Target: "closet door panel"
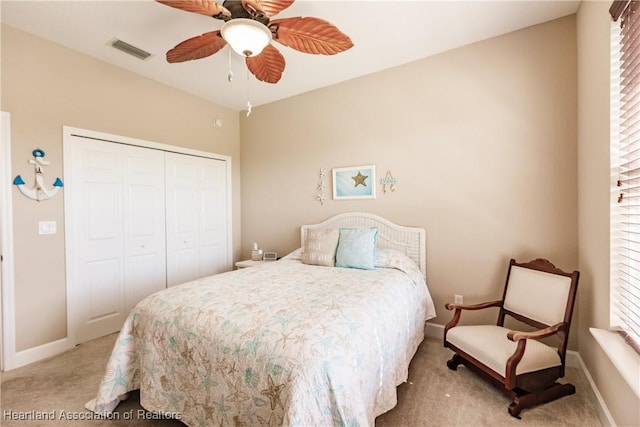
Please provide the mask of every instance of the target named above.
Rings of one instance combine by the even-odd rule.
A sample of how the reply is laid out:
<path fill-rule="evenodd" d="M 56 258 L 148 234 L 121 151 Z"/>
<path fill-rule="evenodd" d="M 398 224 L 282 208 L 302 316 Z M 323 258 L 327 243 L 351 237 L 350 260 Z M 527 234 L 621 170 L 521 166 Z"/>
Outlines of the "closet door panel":
<path fill-rule="evenodd" d="M 90 144 L 83 140 L 74 141 L 73 160 L 74 165 L 73 174 L 68 186 L 73 192 L 74 223 L 66 225 L 75 228 L 75 250 L 74 274 L 75 280 L 71 289 L 73 294 L 70 298 L 78 320 L 77 339 L 79 343 L 119 330 L 126 316 L 124 305 L 124 255 L 122 249 L 123 234 L 122 207 L 122 161 L 119 147 L 105 142 L 94 141 Z"/>
<path fill-rule="evenodd" d="M 165 153 L 165 191 L 167 200 L 166 204 L 167 278 L 167 285 L 172 286 L 193 280 L 199 277 L 198 224 L 199 220 L 198 201 L 198 170 L 196 166 L 197 158 L 173 153 Z"/>
<path fill-rule="evenodd" d="M 167 282 L 169 287 L 202 277 L 228 270 L 227 261 L 226 170 L 226 162 L 218 160 L 171 153 L 166 153 L 165 158 L 166 168 L 167 220 Z"/>
<path fill-rule="evenodd" d="M 74 323 L 76 343 L 84 342 L 119 330 L 132 307 L 145 296 L 166 287 L 164 208 L 164 156 L 163 152 L 107 142 L 74 137 L 71 146 L 73 169 L 65 191 L 70 193 L 73 217 L 66 225 L 73 228 L 73 241 L 69 242 L 74 247 L 72 265 L 73 270 L 69 299 L 71 317 Z"/>
<path fill-rule="evenodd" d="M 124 212 L 125 258 L 126 262 L 125 275 L 125 286 L 126 306 L 127 312 L 143 298 L 166 287 L 165 205 L 164 182 L 164 152 L 136 147 L 124 147 L 124 171 L 125 193 Z"/>
<path fill-rule="evenodd" d="M 87 318 L 88 323 L 96 323 L 106 319 L 111 316 L 119 316 L 121 305 L 121 293 L 116 289 L 114 293 L 114 284 L 118 284 L 122 282 L 120 274 L 121 270 L 120 260 L 116 258 L 92 261 L 86 264 L 88 300 L 88 304 L 89 312 Z"/>
<path fill-rule="evenodd" d="M 200 198 L 201 202 L 200 219 L 200 277 L 216 274 L 227 270 L 227 243 L 226 238 L 227 234 L 226 175 L 226 166 L 225 162 L 213 159 L 205 159 L 198 159 L 200 174 Z"/>

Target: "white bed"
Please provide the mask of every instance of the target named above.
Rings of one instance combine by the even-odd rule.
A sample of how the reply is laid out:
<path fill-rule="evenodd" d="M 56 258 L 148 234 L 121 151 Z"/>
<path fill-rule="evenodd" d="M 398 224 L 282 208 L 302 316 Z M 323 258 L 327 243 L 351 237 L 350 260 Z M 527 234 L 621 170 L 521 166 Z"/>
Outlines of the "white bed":
<path fill-rule="evenodd" d="M 321 223 L 301 226 L 301 248 L 321 231 L 331 234 L 340 229 L 341 246 L 350 232 L 374 234 L 375 248 L 373 266 L 353 268 L 312 265 L 303 261 L 300 249 L 279 260 L 259 266 L 211 276 L 161 291 L 145 299 L 132 310 L 117 339 L 96 398 L 87 403 L 87 408 L 99 412 L 110 412 L 133 390 L 140 389 L 141 405 L 150 412 L 181 419 L 186 425 L 373 425 L 375 417 L 393 408 L 396 403 L 396 387 L 407 379 L 409 364 L 424 336 L 425 321 L 436 315 L 426 284 L 425 231 L 421 228 L 398 226 L 383 218 L 367 213 L 350 213 L 336 216 Z"/>

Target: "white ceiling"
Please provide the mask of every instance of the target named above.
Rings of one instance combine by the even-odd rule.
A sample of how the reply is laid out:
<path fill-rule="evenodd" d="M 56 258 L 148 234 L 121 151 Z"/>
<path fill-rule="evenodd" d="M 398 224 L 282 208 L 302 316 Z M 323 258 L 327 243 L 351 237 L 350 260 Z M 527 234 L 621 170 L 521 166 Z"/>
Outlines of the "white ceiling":
<path fill-rule="evenodd" d="M 168 7 L 152 0 L 60 1 L 1 0 L 0 18 L 2 22 L 112 64 L 237 111 L 245 110 L 248 98 L 254 107 L 423 58 L 441 52 L 571 14 L 577 11 L 580 1 L 548 0 L 454 1 L 300 0 L 274 17 L 313 16 L 328 20 L 352 38 L 355 47 L 338 55 L 328 56 L 304 54 L 274 42 L 286 59 L 286 67 L 281 80 L 276 85 L 259 82 L 252 76 L 248 79 L 243 59 L 233 53 L 230 66 L 234 74 L 232 82 L 226 81 L 230 62 L 227 48 L 207 58 L 170 65 L 165 58 L 166 51 L 185 39 L 220 28 L 222 21 Z M 110 47 L 109 42 L 116 37 L 154 55 L 143 61 Z"/>

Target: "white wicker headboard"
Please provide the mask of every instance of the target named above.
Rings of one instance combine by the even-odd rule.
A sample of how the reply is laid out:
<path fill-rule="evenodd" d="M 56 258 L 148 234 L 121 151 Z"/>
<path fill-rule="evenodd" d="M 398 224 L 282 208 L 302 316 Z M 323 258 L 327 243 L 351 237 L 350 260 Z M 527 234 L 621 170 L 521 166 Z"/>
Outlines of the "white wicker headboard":
<path fill-rule="evenodd" d="M 307 230 L 312 229 L 337 228 L 345 227 L 356 228 L 362 228 L 377 227 L 378 230 L 376 247 L 393 249 L 404 253 L 416 262 L 426 279 L 426 231 L 422 228 L 397 225 L 382 217 L 373 214 L 360 212 L 351 212 L 337 215 L 317 224 L 307 225 L 301 225 L 301 246 L 304 246 Z"/>

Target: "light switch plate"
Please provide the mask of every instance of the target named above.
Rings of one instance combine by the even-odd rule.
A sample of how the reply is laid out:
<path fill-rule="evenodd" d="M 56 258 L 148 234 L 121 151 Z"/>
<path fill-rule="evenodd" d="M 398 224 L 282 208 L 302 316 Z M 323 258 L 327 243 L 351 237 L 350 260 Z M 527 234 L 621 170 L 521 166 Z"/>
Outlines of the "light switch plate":
<path fill-rule="evenodd" d="M 39 234 L 42 235 L 49 235 L 56 234 L 57 232 L 57 225 L 56 221 L 40 221 L 38 225 L 39 225 Z"/>

